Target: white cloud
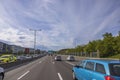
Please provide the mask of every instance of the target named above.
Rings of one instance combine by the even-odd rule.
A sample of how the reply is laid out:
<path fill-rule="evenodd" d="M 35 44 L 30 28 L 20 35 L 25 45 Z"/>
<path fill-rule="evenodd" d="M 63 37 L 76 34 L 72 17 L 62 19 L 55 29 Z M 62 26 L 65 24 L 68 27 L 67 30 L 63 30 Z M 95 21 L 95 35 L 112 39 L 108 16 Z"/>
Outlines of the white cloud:
<path fill-rule="evenodd" d="M 115 2 L 113 1 L 110 2 L 106 0 L 107 1 L 88 1 L 90 2 L 82 1 L 78 2 L 73 0 L 67 1 L 62 2 L 62 0 L 34 0 L 22 2 L 23 1 L 18 1 L 14 0 L 13 2 L 11 1 L 0 1 L 0 30 L 1 34 L 0 35 L 0 39 L 5 40 L 17 45 L 17 44 L 22 46 L 33 47 L 34 33 L 28 30 L 31 29 L 42 29 L 42 31 L 38 32 L 37 33 L 37 46 L 42 45 L 49 48 L 55 48 L 56 45 L 56 48 L 73 47 L 77 40 L 77 43 L 83 44 L 89 41 L 97 38 L 96 36 L 102 35 L 98 33 L 103 32 L 105 31 L 103 30 L 109 26 L 114 27 L 111 25 L 115 25 L 115 23 L 119 17 L 119 5 L 115 6 Z M 115 11 L 112 11 L 111 9 L 114 5 Z M 118 3 L 120 3 L 119 0 Z"/>
<path fill-rule="evenodd" d="M 93 34 L 94 35 L 98 35 L 96 34 L 104 30 L 104 28 L 112 26 L 111 27 L 114 25 L 115 19 L 116 19 L 120 16 L 119 12 L 120 14 L 120 9 L 118 8 L 119 9 L 115 9 L 114 11 L 104 18 L 104 19 L 97 29 Z M 111 24 L 112 23 L 114 24 Z"/>

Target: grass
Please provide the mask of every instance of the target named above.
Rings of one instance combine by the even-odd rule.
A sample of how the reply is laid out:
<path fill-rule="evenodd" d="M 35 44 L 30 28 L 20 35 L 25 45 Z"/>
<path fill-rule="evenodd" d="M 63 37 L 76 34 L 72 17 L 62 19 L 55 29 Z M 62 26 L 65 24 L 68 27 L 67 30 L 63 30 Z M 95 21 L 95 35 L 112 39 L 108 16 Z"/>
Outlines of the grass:
<path fill-rule="evenodd" d="M 120 54 L 118 54 L 116 55 L 107 57 L 110 58 L 120 59 Z"/>

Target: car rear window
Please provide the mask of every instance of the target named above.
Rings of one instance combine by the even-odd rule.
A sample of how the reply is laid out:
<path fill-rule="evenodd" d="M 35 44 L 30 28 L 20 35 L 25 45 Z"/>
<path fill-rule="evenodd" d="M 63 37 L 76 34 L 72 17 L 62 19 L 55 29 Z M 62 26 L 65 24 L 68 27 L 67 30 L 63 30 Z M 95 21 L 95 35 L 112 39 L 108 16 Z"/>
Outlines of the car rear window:
<path fill-rule="evenodd" d="M 57 58 L 61 58 L 61 56 L 57 56 Z"/>
<path fill-rule="evenodd" d="M 116 76 L 120 77 L 120 63 L 117 63 L 113 64 L 109 64 L 110 69 L 110 73 L 112 76 Z"/>
<path fill-rule="evenodd" d="M 74 58 L 72 55 L 70 58 Z"/>

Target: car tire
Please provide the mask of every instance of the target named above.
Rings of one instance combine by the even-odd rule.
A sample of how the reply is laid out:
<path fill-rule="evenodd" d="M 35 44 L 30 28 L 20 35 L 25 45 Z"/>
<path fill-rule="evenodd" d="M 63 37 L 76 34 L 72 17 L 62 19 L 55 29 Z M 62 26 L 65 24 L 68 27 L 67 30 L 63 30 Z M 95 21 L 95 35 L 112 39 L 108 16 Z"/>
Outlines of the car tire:
<path fill-rule="evenodd" d="M 3 74 L 0 73 L 0 80 L 3 80 L 4 77 Z"/>
<path fill-rule="evenodd" d="M 73 75 L 73 80 L 77 80 L 77 79 L 74 72 L 72 73 Z"/>

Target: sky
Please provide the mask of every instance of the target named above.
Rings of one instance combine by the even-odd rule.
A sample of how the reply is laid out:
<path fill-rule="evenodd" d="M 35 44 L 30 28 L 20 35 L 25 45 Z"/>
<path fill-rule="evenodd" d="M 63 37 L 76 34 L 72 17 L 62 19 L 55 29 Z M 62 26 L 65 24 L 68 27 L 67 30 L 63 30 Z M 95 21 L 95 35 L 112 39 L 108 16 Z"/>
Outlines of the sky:
<path fill-rule="evenodd" d="M 66 48 L 71 48 L 76 46 L 79 45 L 87 44 L 88 42 L 93 40 L 102 39 L 102 35 L 107 32 L 112 33 L 115 37 L 116 35 L 117 37 L 118 31 L 120 31 L 120 0 L 0 0 L 0 41 L 5 42 L 9 44 L 16 45 L 24 47 L 34 47 L 34 31 L 32 30 L 37 30 L 36 35 L 36 47 L 41 49 L 58 50 Z"/>

